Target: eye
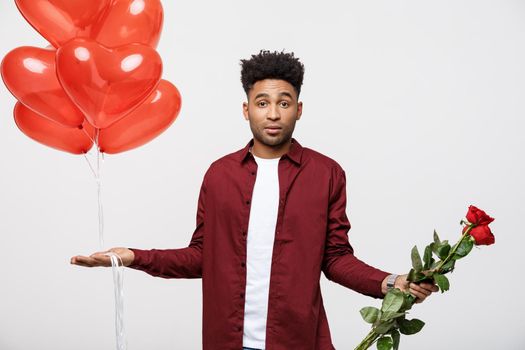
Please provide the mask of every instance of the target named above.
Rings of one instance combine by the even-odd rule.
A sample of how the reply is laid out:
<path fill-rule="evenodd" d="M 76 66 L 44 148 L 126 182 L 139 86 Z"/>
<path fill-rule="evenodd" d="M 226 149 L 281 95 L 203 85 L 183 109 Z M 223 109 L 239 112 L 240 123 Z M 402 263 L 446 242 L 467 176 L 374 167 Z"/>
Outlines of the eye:
<path fill-rule="evenodd" d="M 289 103 L 286 101 L 281 101 L 280 103 L 281 107 L 285 108 L 289 107 Z"/>
<path fill-rule="evenodd" d="M 259 101 L 258 103 L 257 101 L 257 106 L 260 107 L 265 107 L 267 106 L 267 102 L 265 101 Z"/>

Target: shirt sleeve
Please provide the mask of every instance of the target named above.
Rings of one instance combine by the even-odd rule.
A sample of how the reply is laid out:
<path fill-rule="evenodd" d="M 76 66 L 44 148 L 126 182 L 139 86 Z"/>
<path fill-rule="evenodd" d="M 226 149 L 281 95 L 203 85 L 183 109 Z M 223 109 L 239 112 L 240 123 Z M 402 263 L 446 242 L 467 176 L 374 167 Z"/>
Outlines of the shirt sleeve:
<path fill-rule="evenodd" d="M 196 218 L 196 227 L 194 231 L 188 247 L 176 249 L 157 249 L 145 250 L 134 248 L 130 248 L 135 255 L 134 260 L 128 267 L 134 269 L 143 271 L 153 276 L 165 278 L 202 278 L 202 256 L 203 252 L 204 224 L 206 189 L 206 174 L 200 188 Z"/>
<path fill-rule="evenodd" d="M 390 273 L 380 270 L 365 263 L 354 256 L 354 251 L 348 240 L 348 232 L 351 226 L 346 214 L 346 178 L 344 170 L 339 167 L 335 167 L 332 171 L 332 179 L 330 193 L 328 214 L 327 233 L 322 269 L 325 275 L 328 279 L 360 293 L 369 296 L 376 298 L 384 298 L 381 288 L 381 283 Z"/>

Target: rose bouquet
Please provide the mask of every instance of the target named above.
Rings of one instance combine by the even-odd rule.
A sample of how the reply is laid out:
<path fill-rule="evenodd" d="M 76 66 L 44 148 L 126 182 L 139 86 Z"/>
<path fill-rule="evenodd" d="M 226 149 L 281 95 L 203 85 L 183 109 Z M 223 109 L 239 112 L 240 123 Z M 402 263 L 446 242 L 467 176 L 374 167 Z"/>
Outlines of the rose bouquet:
<path fill-rule="evenodd" d="M 474 245 L 491 245 L 496 241 L 488 225 L 494 220 L 482 210 L 470 205 L 465 219 L 459 222 L 463 226 L 461 238 L 452 247 L 447 240 L 441 241 L 435 230 L 433 242 L 425 247 L 422 259 L 415 245 L 411 252 L 412 268 L 408 274 L 407 281 L 417 283 L 425 281 L 432 281 L 437 284 L 442 293 L 449 290 L 449 280 L 445 275 L 454 270 L 456 261 L 468 255 Z M 420 331 L 425 323 L 418 319 L 407 319 L 406 316 L 416 299 L 413 295 L 394 287 L 384 297 L 381 309 L 373 307 L 365 307 L 360 310 L 361 315 L 366 322 L 372 324 L 372 329 L 354 350 L 364 350 L 369 348 L 377 342 L 377 350 L 398 350 L 401 334 L 408 335 L 414 334 Z"/>

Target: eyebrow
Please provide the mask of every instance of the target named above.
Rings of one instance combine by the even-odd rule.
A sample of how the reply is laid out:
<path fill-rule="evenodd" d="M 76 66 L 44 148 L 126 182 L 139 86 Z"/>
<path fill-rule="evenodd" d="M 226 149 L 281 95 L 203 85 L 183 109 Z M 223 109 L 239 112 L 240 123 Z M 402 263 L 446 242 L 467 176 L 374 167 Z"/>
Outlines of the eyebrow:
<path fill-rule="evenodd" d="M 261 93 L 257 94 L 254 98 L 255 99 L 257 99 L 261 97 L 265 97 L 267 98 L 270 96 L 266 93 Z"/>
<path fill-rule="evenodd" d="M 269 98 L 270 97 L 269 94 L 265 93 L 259 93 L 253 98 L 256 99 L 257 99 L 261 97 Z M 279 93 L 280 96 L 286 96 L 290 98 L 291 99 L 293 99 L 292 95 L 288 92 L 284 91 Z"/>
<path fill-rule="evenodd" d="M 291 99 L 293 99 L 292 95 L 288 92 L 284 91 L 286 92 L 282 92 L 281 91 L 280 96 L 286 96 L 290 98 Z"/>

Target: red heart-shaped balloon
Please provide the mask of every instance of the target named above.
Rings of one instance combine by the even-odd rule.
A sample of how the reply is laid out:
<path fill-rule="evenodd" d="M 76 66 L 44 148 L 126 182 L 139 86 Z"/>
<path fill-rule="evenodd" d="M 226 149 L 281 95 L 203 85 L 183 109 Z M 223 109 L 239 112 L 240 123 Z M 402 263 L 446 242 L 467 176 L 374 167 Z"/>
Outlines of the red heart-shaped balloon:
<path fill-rule="evenodd" d="M 179 92 L 175 86 L 166 80 L 161 80 L 155 91 L 139 107 L 129 114 L 109 127 L 105 129 L 100 130 L 99 139 L 99 145 L 101 152 L 113 154 L 123 152 L 141 146 L 155 138 L 168 128 L 176 119 L 181 107 L 181 97 Z"/>
<path fill-rule="evenodd" d="M 163 21 L 163 10 L 160 0 L 114 0 L 108 10 L 106 11 L 93 30 L 93 38 L 104 46 L 113 47 L 134 43 L 139 43 L 153 47 L 156 47 L 160 38 Z"/>
<path fill-rule="evenodd" d="M 65 93 L 60 84 L 56 75 L 55 64 L 55 50 L 44 49 L 26 46 L 17 48 L 8 53 L 2 61 L 1 68 L 1 72 L 4 83 L 15 97 L 21 102 L 32 110 L 45 117 L 53 120 L 61 124 L 72 127 L 77 127 L 81 126 L 84 120 L 84 116 L 81 112 Z"/>
<path fill-rule="evenodd" d="M 42 116 L 32 111 L 19 102 L 17 102 L 14 109 L 14 116 L 15 122 L 18 127 L 25 135 L 38 142 L 47 146 L 63 151 L 75 154 L 87 153 L 93 145 L 92 139 L 94 134 L 94 129 L 86 122 L 83 129 L 66 127 Z"/>
<path fill-rule="evenodd" d="M 148 46 L 139 44 L 131 44 L 111 49 L 107 48 L 92 40 L 82 39 L 74 39 L 58 49 L 56 57 L 56 69 L 59 80 L 66 93 L 84 114 L 87 120 L 95 127 L 101 129 L 105 128 L 117 121 L 135 108 L 149 96 L 158 84 L 162 73 L 162 62 L 160 57 L 154 49 Z"/>
<path fill-rule="evenodd" d="M 98 21 L 110 4 L 111 0 L 16 0 L 16 4 L 19 10 L 26 20 L 45 38 L 54 46 L 57 48 L 71 39 L 78 37 L 90 37 L 92 32 L 93 27 Z"/>

